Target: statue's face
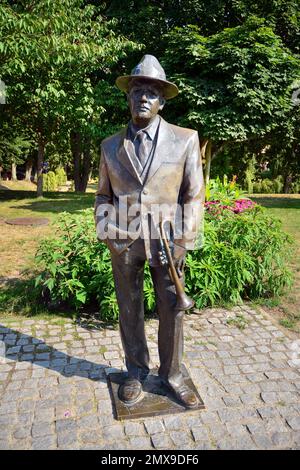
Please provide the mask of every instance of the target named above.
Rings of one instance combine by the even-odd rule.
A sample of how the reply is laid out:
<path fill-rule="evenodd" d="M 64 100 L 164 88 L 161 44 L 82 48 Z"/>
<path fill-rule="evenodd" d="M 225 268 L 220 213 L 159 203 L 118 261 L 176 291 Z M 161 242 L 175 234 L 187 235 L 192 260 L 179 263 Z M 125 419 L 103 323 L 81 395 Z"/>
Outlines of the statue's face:
<path fill-rule="evenodd" d="M 154 119 L 158 112 L 163 109 L 165 100 L 164 99 L 160 87 L 154 82 L 134 79 L 130 85 L 128 96 L 128 100 L 133 122 L 137 125 L 145 125 Z"/>

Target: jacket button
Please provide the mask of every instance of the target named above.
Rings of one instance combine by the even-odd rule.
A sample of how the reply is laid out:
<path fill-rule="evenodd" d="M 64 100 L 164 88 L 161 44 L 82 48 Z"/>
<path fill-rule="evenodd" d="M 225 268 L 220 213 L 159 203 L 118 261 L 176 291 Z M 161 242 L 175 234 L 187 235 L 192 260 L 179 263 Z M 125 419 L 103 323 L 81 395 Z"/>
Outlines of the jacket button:
<path fill-rule="evenodd" d="M 143 194 L 146 194 L 144 195 L 148 194 L 149 191 L 146 189 L 144 189 L 143 192 Z"/>

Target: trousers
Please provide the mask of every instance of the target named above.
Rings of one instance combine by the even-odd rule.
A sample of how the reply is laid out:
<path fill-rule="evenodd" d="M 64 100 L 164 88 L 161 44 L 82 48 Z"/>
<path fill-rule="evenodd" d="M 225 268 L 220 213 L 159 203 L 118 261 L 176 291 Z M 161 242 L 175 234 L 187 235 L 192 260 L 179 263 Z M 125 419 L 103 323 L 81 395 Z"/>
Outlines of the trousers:
<path fill-rule="evenodd" d="M 111 253 L 112 265 L 116 294 L 119 310 L 119 316 L 120 334 L 125 356 L 126 365 L 129 377 L 143 380 L 149 372 L 149 352 L 145 335 L 144 314 L 144 299 L 143 290 L 146 256 L 143 241 L 138 239 L 124 252 L 119 255 Z M 157 310 L 159 319 L 158 338 L 158 348 L 160 363 L 158 374 L 163 379 L 172 385 L 180 385 L 184 382 L 181 370 L 181 365 L 183 353 L 183 323 L 184 311 L 178 311 L 174 309 L 176 302 L 176 295 L 175 288 L 169 276 L 167 266 L 149 265 L 155 293 Z"/>

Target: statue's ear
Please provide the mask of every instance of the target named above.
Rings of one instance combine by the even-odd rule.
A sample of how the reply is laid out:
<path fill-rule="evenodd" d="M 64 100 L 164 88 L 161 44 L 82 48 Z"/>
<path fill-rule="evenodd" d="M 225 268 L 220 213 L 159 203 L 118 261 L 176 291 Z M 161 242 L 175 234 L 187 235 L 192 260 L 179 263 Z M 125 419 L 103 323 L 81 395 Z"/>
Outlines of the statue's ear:
<path fill-rule="evenodd" d="M 159 110 L 161 111 L 163 109 L 166 102 L 165 98 L 161 97 L 160 100 L 160 105 Z"/>

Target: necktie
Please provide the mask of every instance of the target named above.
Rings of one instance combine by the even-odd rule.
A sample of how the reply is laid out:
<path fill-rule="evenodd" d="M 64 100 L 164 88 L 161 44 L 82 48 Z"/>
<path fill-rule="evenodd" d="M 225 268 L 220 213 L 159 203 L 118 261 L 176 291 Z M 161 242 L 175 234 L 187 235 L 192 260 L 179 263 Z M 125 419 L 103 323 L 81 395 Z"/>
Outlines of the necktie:
<path fill-rule="evenodd" d="M 137 134 L 138 142 L 139 140 L 138 156 L 141 164 L 144 169 L 148 156 L 147 143 L 147 134 L 144 132 L 140 132 L 142 133 Z"/>

